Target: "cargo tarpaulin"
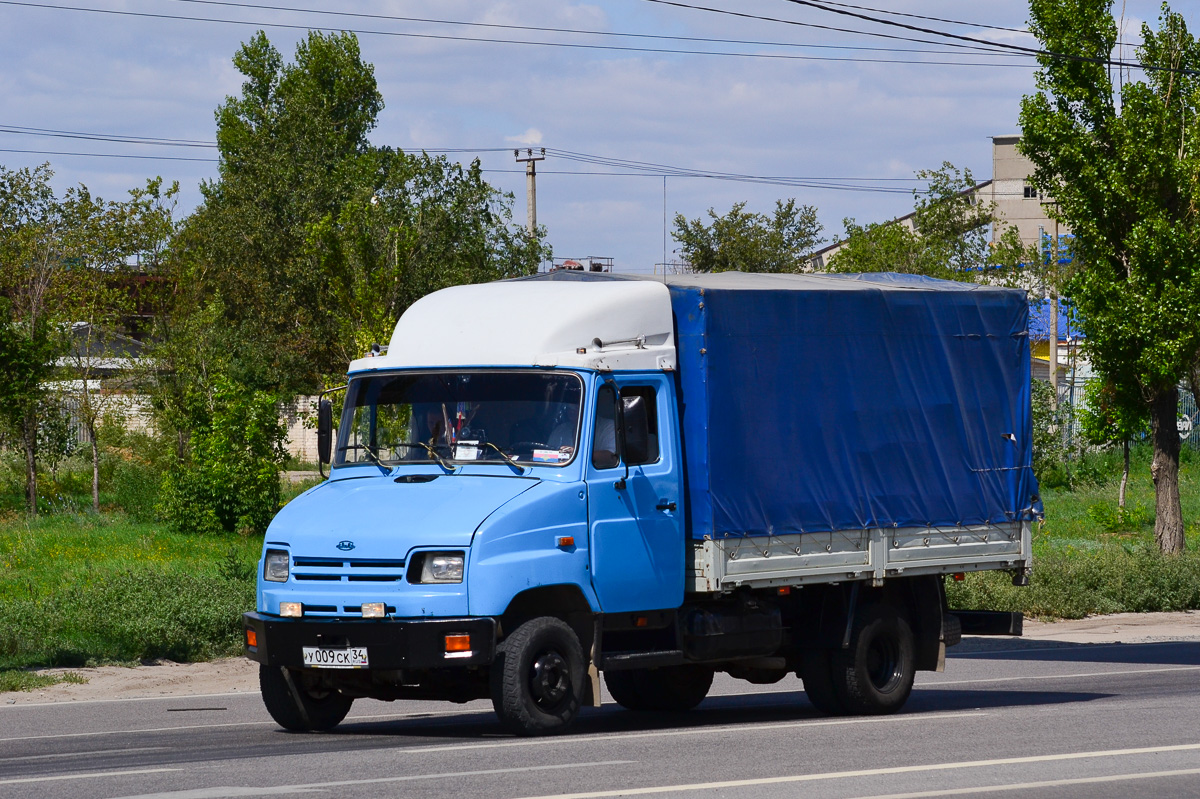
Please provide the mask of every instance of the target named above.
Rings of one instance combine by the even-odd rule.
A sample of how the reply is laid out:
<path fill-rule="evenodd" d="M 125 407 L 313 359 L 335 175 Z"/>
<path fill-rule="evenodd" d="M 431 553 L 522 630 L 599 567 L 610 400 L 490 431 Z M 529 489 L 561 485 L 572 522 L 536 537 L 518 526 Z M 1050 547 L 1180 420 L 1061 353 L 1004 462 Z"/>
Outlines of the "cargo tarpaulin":
<path fill-rule="evenodd" d="M 723 273 L 669 279 L 676 328 L 689 528 L 693 538 L 781 534 L 854 529 L 987 524 L 1030 518 L 1038 489 L 1032 470 L 1028 308 L 1024 292 L 901 275 L 763 275 Z"/>

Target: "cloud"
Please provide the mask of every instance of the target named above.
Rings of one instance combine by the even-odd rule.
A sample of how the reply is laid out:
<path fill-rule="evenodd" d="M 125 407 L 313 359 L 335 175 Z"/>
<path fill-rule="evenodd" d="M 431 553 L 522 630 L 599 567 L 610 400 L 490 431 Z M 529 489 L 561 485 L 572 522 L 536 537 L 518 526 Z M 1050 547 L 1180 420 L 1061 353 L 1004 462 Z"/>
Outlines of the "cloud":
<path fill-rule="evenodd" d="M 543 139 L 543 135 L 541 131 L 535 128 L 529 128 L 523 133 L 517 136 L 510 136 L 505 138 L 506 141 L 526 145 L 540 145 Z"/>

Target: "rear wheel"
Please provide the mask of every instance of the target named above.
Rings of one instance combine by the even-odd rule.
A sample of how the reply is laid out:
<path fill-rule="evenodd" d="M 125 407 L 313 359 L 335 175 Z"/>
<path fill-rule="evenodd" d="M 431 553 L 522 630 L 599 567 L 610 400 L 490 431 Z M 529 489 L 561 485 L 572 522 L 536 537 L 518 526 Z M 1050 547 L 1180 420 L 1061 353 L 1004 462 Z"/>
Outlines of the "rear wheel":
<path fill-rule="evenodd" d="M 491 690 L 494 709 L 504 725 L 518 735 L 552 734 L 564 731 L 574 722 L 582 701 L 586 668 L 582 648 L 573 630 L 561 620 L 550 617 L 539 617 L 521 625 L 499 645 L 491 670 Z"/>
<path fill-rule="evenodd" d="M 913 633 L 906 620 L 893 608 L 878 605 L 866 607 L 857 616 L 852 627 L 849 648 L 833 652 L 831 673 L 835 695 L 847 712 L 853 714 L 884 714 L 897 712 L 905 703 L 911 692 L 915 676 L 915 649 Z"/>
<path fill-rule="evenodd" d="M 322 731 L 331 729 L 341 722 L 349 712 L 354 699 L 342 695 L 328 685 L 323 685 L 321 679 L 310 671 L 290 669 L 260 664 L 260 690 L 265 705 L 272 718 L 282 727 L 291 731 Z"/>

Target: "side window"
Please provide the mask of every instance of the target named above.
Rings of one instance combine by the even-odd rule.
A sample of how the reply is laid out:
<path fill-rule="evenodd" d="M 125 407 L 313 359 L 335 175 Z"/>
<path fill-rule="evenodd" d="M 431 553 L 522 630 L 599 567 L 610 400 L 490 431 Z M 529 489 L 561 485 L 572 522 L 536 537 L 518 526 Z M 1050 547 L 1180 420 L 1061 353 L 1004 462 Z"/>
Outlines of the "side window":
<path fill-rule="evenodd" d="M 653 463 L 659 460 L 658 426 L 656 392 L 654 386 L 628 386 L 621 389 L 627 443 L 626 462 L 630 465 Z"/>
<path fill-rule="evenodd" d="M 616 419 L 615 396 L 612 387 L 606 384 L 600 387 L 597 394 L 596 414 L 592 447 L 592 463 L 595 468 L 600 469 L 614 468 L 620 463 L 616 451 Z"/>

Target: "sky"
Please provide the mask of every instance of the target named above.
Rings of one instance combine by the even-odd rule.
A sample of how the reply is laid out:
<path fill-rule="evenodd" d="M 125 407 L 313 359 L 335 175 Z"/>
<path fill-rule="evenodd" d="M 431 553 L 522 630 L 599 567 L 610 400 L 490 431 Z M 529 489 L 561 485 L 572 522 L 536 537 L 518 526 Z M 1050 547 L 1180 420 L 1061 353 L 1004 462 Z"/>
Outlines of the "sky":
<path fill-rule="evenodd" d="M 308 28 L 355 31 L 386 103 L 370 140 L 378 145 L 443 153 L 464 163 L 479 157 L 489 182 L 513 196 L 514 221 L 526 222 L 526 179 L 512 148 L 547 148 L 546 159 L 537 163 L 537 216 L 557 257 L 612 257 L 616 271 L 651 272 L 679 258 L 670 233 L 676 213 L 695 220 L 745 201 L 748 211 L 770 213 L 779 199 L 815 206 L 827 241 L 843 233 L 843 220 L 883 221 L 912 211 L 915 172 L 949 162 L 983 180 L 991 178 L 991 135 L 1016 133 L 1021 97 L 1034 91 L 1034 61 L 1021 54 L 979 52 L 983 45 L 876 22 L 882 20 L 1000 44 L 1034 47 L 1023 0 L 858 0 L 856 4 L 786 0 L 618 0 L 594 3 L 565 0 L 375 0 L 237 0 L 0 0 L 0 165 L 13 169 L 50 162 L 58 191 L 79 183 L 110 200 L 156 176 L 181 184 L 176 217 L 186 216 L 201 200 L 198 185 L 217 176 L 214 112 L 227 96 L 239 94 L 243 78 L 232 65 L 233 54 L 259 29 L 290 59 Z M 1156 20 L 1159 2 L 1128 0 L 1114 4 L 1134 42 L 1143 20 Z M 187 141 L 196 147 L 80 138 L 76 134 Z"/>

